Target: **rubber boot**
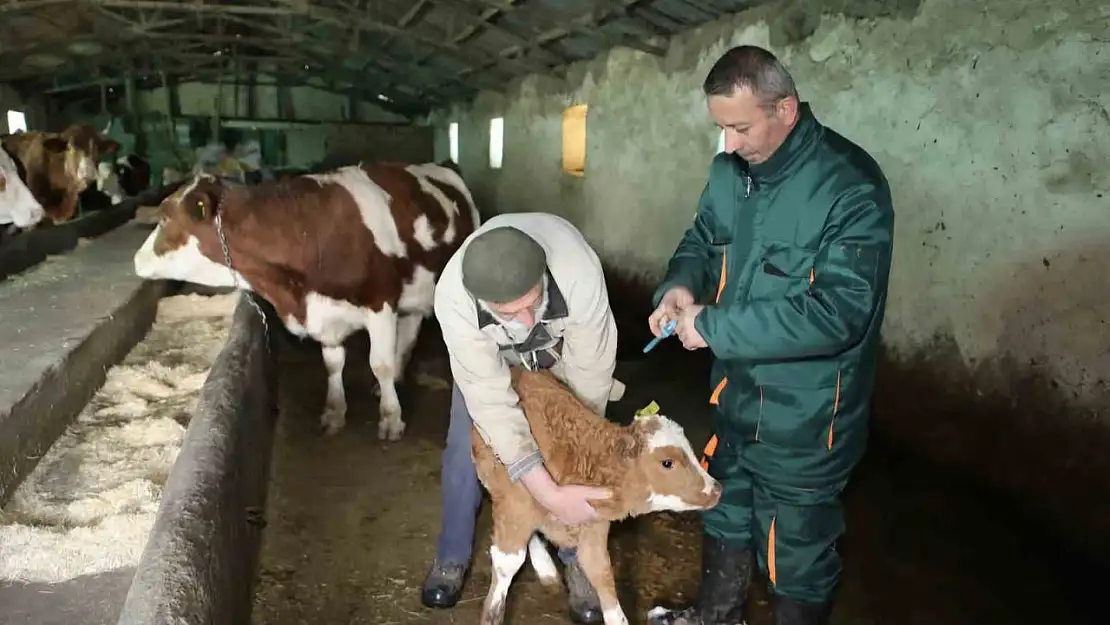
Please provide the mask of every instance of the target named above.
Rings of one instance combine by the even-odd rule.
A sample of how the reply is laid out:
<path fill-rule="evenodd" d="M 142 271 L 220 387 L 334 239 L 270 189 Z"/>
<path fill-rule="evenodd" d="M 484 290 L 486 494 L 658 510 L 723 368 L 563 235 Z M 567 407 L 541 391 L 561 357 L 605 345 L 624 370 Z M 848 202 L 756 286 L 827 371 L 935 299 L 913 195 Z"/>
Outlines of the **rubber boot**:
<path fill-rule="evenodd" d="M 829 604 L 816 604 L 802 602 L 780 595 L 775 597 L 774 614 L 774 625 L 828 625 L 831 611 Z"/>
<path fill-rule="evenodd" d="M 603 622 L 603 616 L 598 595 L 581 567 L 574 552 L 560 549 L 559 554 L 560 559 L 564 564 L 564 577 L 568 592 L 569 611 L 571 620 L 580 625 L 595 625 Z"/>
<path fill-rule="evenodd" d="M 421 588 L 421 602 L 425 607 L 442 609 L 451 608 L 457 603 L 461 596 L 465 577 L 468 568 L 467 564 L 451 563 L 441 563 L 435 560 Z"/>
<path fill-rule="evenodd" d="M 703 533 L 702 558 L 702 575 L 696 604 L 681 610 L 668 610 L 664 608 L 654 608 L 648 615 L 649 625 L 744 625 L 744 613 L 754 562 L 754 553 L 749 549 L 738 549 L 727 545 Z"/>

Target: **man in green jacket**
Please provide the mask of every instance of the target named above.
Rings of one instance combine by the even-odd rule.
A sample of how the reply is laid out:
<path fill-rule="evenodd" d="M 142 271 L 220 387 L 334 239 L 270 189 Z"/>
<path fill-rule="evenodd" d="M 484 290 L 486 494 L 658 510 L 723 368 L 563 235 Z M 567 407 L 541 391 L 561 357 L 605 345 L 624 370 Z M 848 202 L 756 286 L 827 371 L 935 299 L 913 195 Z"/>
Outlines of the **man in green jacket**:
<path fill-rule="evenodd" d="M 702 581 L 697 605 L 681 611 L 652 610 L 655 624 L 730 625 L 741 623 L 754 561 L 767 576 L 775 599 L 776 625 L 827 624 L 842 565 L 835 544 L 845 529 L 840 495 L 865 449 L 879 335 L 885 306 L 892 249 L 894 213 L 888 184 L 878 164 L 861 148 L 821 124 L 797 94 L 791 75 L 768 50 L 744 45 L 726 52 L 709 72 L 703 86 L 711 116 L 726 134 L 726 151 L 714 157 L 693 223 L 680 241 L 654 297 L 655 309 L 648 322 L 657 337 L 668 320 L 676 320 L 676 334 L 687 349 L 709 348 L 715 357 L 710 382 L 715 434 L 706 449 L 709 471 L 725 486 L 721 504 L 704 514 Z"/>

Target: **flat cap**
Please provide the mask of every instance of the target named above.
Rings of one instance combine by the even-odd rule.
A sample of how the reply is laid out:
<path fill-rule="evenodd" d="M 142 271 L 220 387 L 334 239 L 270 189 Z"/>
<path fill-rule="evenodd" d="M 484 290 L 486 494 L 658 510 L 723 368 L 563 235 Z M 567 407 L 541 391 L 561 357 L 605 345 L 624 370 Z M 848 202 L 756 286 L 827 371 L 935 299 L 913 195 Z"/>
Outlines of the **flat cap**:
<path fill-rule="evenodd" d="M 518 299 L 540 283 L 547 267 L 546 252 L 534 239 L 519 229 L 509 226 L 504 226 L 491 229 L 475 237 L 468 245 L 462 260 L 462 280 L 464 286 L 470 294 L 480 300 L 495 303 L 507 303 Z"/>

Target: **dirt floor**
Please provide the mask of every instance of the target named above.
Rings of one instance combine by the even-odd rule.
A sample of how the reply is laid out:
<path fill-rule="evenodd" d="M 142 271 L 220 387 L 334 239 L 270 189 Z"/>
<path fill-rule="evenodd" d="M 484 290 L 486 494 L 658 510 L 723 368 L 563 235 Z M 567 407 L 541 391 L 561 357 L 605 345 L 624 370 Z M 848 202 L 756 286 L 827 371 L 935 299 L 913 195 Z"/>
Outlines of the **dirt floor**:
<path fill-rule="evenodd" d="M 387 445 L 376 440 L 377 411 L 364 337 L 352 340 L 347 373 L 348 427 L 333 439 L 319 436 L 317 418 L 324 396 L 324 373 L 317 346 L 288 341 L 281 350 L 281 414 L 272 468 L 273 476 L 254 618 L 254 625 L 468 623 L 477 621 L 490 579 L 488 554 L 489 506 L 482 506 L 475 563 L 461 603 L 451 611 L 429 611 L 419 603 L 419 587 L 433 555 L 441 516 L 438 489 L 440 454 L 447 429 L 449 368 L 435 328 L 426 325 L 401 395 L 409 428 L 403 441 Z M 874 444 L 846 495 L 849 531 L 841 546 L 846 566 L 833 622 L 839 625 L 1073 624 L 1097 622 L 1088 604 L 1097 599 L 1076 590 L 1073 580 L 1086 575 L 982 494 L 962 486 L 957 478 L 927 470 Z M 696 597 L 700 535 L 696 515 L 659 513 L 614 527 L 611 550 L 623 604 L 631 622 L 641 622 L 650 606 Z M 622 361 L 616 375 L 630 387 L 622 402 L 609 406 L 610 417 L 625 422 L 640 407 L 655 399 L 667 413 L 683 422 L 696 448 L 707 438 L 706 368 L 673 345 L 653 352 L 651 361 Z M 519 573 L 510 594 L 506 624 L 569 623 L 564 594 L 541 587 L 528 564 Z M 754 585 L 750 625 L 770 624 L 770 606 L 762 582 Z"/>

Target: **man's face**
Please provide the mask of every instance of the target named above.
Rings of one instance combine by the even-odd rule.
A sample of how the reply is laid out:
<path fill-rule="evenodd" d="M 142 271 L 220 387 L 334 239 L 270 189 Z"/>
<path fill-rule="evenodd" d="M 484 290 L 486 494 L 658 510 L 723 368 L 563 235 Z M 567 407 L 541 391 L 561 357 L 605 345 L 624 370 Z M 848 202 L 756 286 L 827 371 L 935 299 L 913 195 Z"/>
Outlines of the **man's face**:
<path fill-rule="evenodd" d="M 707 98 L 709 112 L 715 123 L 725 131 L 725 152 L 736 154 L 751 164 L 759 164 L 768 160 L 786 138 L 797 120 L 797 100 L 791 96 L 773 104 L 763 103 L 747 88 L 733 90 L 731 95 L 712 95 Z"/>
<path fill-rule="evenodd" d="M 542 283 L 532 288 L 523 296 L 511 302 L 505 303 L 499 303 L 487 302 L 486 305 L 505 325 L 530 330 L 535 324 L 539 315 L 539 308 L 543 298 L 544 292 Z"/>

